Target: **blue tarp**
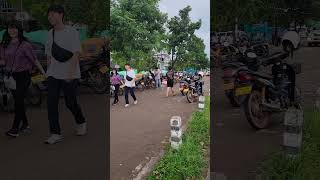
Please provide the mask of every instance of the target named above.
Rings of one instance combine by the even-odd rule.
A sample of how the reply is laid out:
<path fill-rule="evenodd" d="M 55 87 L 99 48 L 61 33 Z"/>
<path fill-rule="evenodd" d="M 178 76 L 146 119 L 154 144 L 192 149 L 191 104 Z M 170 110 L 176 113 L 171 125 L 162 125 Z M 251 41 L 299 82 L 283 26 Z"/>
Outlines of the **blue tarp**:
<path fill-rule="evenodd" d="M 39 31 L 28 32 L 24 32 L 25 37 L 26 37 L 31 41 L 38 42 L 44 44 L 46 41 L 48 31 L 46 30 L 37 30 Z M 83 41 L 88 38 L 87 35 L 87 29 L 83 28 L 81 29 L 79 29 L 80 39 L 82 41 Z M 103 31 L 100 33 L 96 34 L 96 36 L 103 37 L 107 37 L 108 33 L 107 31 Z M 0 42 L 2 39 L 2 37 L 5 31 L 6 30 L 2 30 L 1 32 L 0 30 Z"/>

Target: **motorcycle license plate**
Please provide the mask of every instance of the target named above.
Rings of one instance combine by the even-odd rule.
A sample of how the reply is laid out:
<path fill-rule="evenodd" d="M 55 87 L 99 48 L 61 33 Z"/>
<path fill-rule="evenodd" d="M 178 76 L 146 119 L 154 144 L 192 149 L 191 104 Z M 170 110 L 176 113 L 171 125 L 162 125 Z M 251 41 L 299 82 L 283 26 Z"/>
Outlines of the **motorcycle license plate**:
<path fill-rule="evenodd" d="M 230 82 L 228 83 L 224 83 L 224 87 L 223 85 L 224 89 L 225 90 L 234 89 L 234 82 Z"/>
<path fill-rule="evenodd" d="M 45 79 L 45 76 L 41 75 L 34 75 L 36 76 L 32 76 L 31 79 L 32 83 L 36 84 L 41 82 L 45 81 L 46 77 Z"/>
<path fill-rule="evenodd" d="M 245 94 L 250 94 L 252 90 L 252 86 L 244 86 L 242 87 L 236 88 L 235 93 L 236 96 L 247 95 Z"/>
<path fill-rule="evenodd" d="M 106 66 L 104 66 L 100 68 L 99 71 L 104 74 L 108 71 L 108 67 Z"/>

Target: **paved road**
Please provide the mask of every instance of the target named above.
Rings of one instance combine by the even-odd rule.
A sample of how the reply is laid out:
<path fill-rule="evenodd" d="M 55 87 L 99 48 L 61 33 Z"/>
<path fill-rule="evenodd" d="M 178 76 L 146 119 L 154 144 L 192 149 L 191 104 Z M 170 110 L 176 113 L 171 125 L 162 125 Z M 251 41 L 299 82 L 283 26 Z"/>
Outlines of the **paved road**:
<path fill-rule="evenodd" d="M 232 107 L 223 93 L 222 89 L 221 70 L 216 70 L 211 81 L 213 84 L 212 94 L 214 95 L 213 109 L 214 127 L 214 141 L 213 148 L 214 162 L 213 167 L 215 172 L 222 173 L 228 177 L 228 180 L 240 180 L 244 179 L 248 180 L 253 179 L 257 172 L 261 162 L 271 153 L 277 151 L 281 148 L 282 139 L 281 130 L 281 126 L 278 121 L 275 120 L 273 125 L 270 129 L 261 131 L 254 131 L 249 125 L 241 109 Z M 318 75 L 320 71 L 319 54 L 319 48 L 303 48 L 295 53 L 294 61 L 302 62 L 302 74 L 298 75 L 297 82 L 298 86 L 302 88 L 302 93 L 304 97 L 305 105 L 310 104 L 315 96 L 316 88 L 320 87 L 320 83 Z"/>
<path fill-rule="evenodd" d="M 187 120 L 190 116 L 194 108 L 198 108 L 196 103 L 190 104 L 186 102 L 186 97 L 178 95 L 174 97 L 165 98 L 165 90 L 145 90 L 147 91 L 137 93 L 138 105 L 133 105 L 128 108 L 124 108 L 124 96 L 120 97 L 120 104 L 112 107 L 111 108 L 111 172 L 112 180 L 127 180 L 132 178 L 132 171 L 141 163 L 156 155 L 160 152 L 161 147 L 161 143 L 169 134 L 169 122 L 171 117 L 177 115 L 182 117 L 183 124 L 185 124 Z M 209 88 L 209 78 L 206 78 L 205 86 Z"/>
<path fill-rule="evenodd" d="M 82 180 L 87 180 L 91 179 L 98 180 L 107 180 L 106 172 L 107 168 L 106 158 L 107 160 L 107 138 L 106 123 L 108 118 L 107 95 L 94 95 L 86 90 L 81 95 L 80 100 L 83 111 L 88 122 L 89 134 L 84 137 L 78 137 L 74 135 L 74 122 L 70 112 L 65 108 L 63 100 L 61 101 L 60 112 L 61 122 L 63 133 L 65 137 L 65 141 L 55 145 L 45 145 L 43 142 L 48 134 L 48 122 L 45 102 L 41 108 L 33 108 L 29 109 L 27 114 L 29 118 L 33 130 L 32 134 L 23 136 L 16 139 L 8 139 L 4 134 L 6 130 L 10 127 L 12 121 L 13 115 L 1 112 L 0 115 L 0 180 L 36 180 L 40 179 L 47 180 L 69 180 L 73 179 Z"/>

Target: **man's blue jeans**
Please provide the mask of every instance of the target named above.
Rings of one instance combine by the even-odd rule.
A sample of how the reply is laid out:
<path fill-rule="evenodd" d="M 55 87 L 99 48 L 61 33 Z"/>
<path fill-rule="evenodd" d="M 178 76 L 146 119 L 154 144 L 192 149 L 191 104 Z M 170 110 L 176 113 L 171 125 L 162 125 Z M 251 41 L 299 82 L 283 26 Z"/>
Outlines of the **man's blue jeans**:
<path fill-rule="evenodd" d="M 155 79 L 156 87 L 159 88 L 161 87 L 161 80 L 159 79 Z"/>

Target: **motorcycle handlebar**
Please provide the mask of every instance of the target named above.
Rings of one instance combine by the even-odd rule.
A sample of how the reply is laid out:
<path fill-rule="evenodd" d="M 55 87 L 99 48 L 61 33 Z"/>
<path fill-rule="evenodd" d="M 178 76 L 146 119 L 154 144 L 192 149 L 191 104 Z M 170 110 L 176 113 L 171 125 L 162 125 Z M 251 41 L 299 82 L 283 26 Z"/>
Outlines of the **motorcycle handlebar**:
<path fill-rule="evenodd" d="M 285 52 L 277 52 L 275 53 L 269 57 L 268 58 L 264 58 L 260 60 L 261 64 L 261 65 L 266 66 L 277 63 L 277 62 L 281 62 L 288 57 L 289 57 L 289 53 Z"/>

